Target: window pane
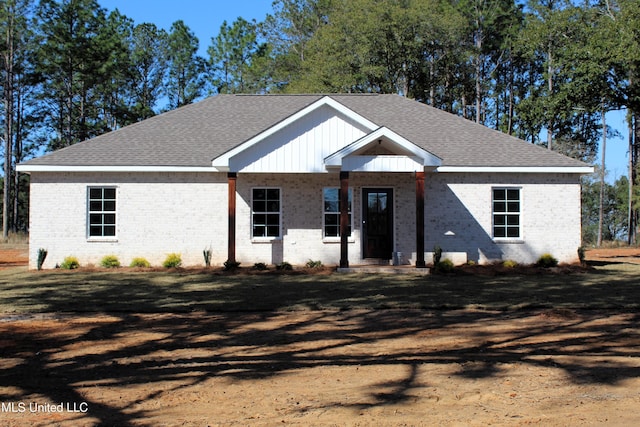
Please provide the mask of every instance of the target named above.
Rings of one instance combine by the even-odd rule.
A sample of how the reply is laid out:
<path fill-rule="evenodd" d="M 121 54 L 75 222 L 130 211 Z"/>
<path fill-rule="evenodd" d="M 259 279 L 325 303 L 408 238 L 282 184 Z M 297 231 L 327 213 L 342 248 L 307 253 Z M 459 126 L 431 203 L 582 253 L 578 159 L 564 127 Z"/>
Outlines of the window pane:
<path fill-rule="evenodd" d="M 102 223 L 102 215 L 100 214 L 91 214 L 89 218 L 90 218 L 90 225 L 101 225 Z"/>
<path fill-rule="evenodd" d="M 116 204 L 115 200 L 107 200 L 109 201 L 105 201 L 104 204 L 103 210 L 106 211 L 115 211 L 116 209 Z"/>
<path fill-rule="evenodd" d="M 98 226 L 91 226 L 90 229 L 89 235 L 92 236 L 102 236 L 102 227 Z"/>
<path fill-rule="evenodd" d="M 335 214 L 326 214 L 325 217 L 325 225 L 330 226 L 335 225 L 339 225 L 339 215 Z"/>
<path fill-rule="evenodd" d="M 266 224 L 272 226 L 279 226 L 279 217 L 281 217 L 277 214 L 270 214 L 266 215 Z"/>
<path fill-rule="evenodd" d="M 90 199 L 102 199 L 102 189 L 100 188 L 91 188 L 89 191 Z"/>
<path fill-rule="evenodd" d="M 265 227 L 261 226 L 255 226 L 254 224 L 253 231 L 253 236 L 256 237 L 265 237 Z"/>
<path fill-rule="evenodd" d="M 494 202 L 493 207 L 494 205 L 493 209 L 495 213 L 499 213 L 506 212 L 506 203 L 502 202 Z"/>
<path fill-rule="evenodd" d="M 520 210 L 520 203 L 518 202 L 508 202 L 507 204 L 507 208 L 508 212 L 519 212 Z"/>
<path fill-rule="evenodd" d="M 90 201 L 90 203 L 89 207 L 90 211 L 102 211 L 102 202 L 100 201 Z"/>
<path fill-rule="evenodd" d="M 339 227 L 331 225 L 332 226 L 326 226 L 325 229 L 325 237 L 338 237 L 339 235 Z"/>
<path fill-rule="evenodd" d="M 106 199 L 115 199 L 116 197 L 116 189 L 114 188 L 107 188 L 103 189 L 103 197 Z"/>
<path fill-rule="evenodd" d="M 265 200 L 266 198 L 266 191 L 265 189 L 255 188 L 257 189 L 253 189 L 253 199 L 256 200 Z"/>
<path fill-rule="evenodd" d="M 519 226 L 519 216 L 515 215 L 510 215 L 508 216 L 507 217 L 507 224 L 511 226 Z"/>
<path fill-rule="evenodd" d="M 507 195 L 506 193 L 507 200 L 513 201 L 517 201 L 520 199 L 519 192 L 520 194 L 520 190 L 518 189 L 509 189 L 507 190 L 506 191 Z"/>
<path fill-rule="evenodd" d="M 267 236 L 270 237 L 278 237 L 279 235 L 279 227 L 277 226 L 268 226 L 267 229 Z"/>
<path fill-rule="evenodd" d="M 266 192 L 266 196 L 268 200 L 279 200 L 280 196 L 279 195 L 279 189 L 267 189 Z"/>
<path fill-rule="evenodd" d="M 495 215 L 494 218 L 494 225 L 498 226 L 501 225 L 505 225 L 506 223 L 506 219 L 504 215 Z"/>
<path fill-rule="evenodd" d="M 506 200 L 506 191 L 503 189 L 494 189 L 493 192 L 493 199 L 496 200 Z"/>
<path fill-rule="evenodd" d="M 507 237 L 515 238 L 519 237 L 519 228 L 517 227 L 508 227 L 507 230 Z"/>
<path fill-rule="evenodd" d="M 279 212 L 280 210 L 280 206 L 279 201 L 269 201 L 268 204 L 268 212 Z"/>
<path fill-rule="evenodd" d="M 114 236 L 116 235 L 115 230 L 115 226 L 105 226 L 104 229 L 104 236 Z"/>
<path fill-rule="evenodd" d="M 264 201 L 254 200 L 253 205 L 253 211 L 256 212 L 265 212 L 266 210 L 266 202 Z"/>
<path fill-rule="evenodd" d="M 494 230 L 494 237 L 500 238 L 502 237 L 506 237 L 505 229 L 502 227 L 495 227 Z"/>
<path fill-rule="evenodd" d="M 115 214 L 105 214 L 104 217 L 104 224 L 108 224 L 110 225 L 115 224 Z"/>

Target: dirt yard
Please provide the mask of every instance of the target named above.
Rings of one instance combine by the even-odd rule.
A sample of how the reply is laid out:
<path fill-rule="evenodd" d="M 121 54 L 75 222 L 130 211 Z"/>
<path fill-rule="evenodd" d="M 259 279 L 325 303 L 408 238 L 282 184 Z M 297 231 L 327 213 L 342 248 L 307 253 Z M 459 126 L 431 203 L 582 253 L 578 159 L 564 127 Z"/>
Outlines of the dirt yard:
<path fill-rule="evenodd" d="M 640 314 L 614 311 L 547 309 L 500 312 L 488 311 L 367 310 L 230 313 L 144 314 L 117 313 L 85 315 L 47 313 L 0 315 L 0 424 L 4 426 L 263 426 L 286 425 L 309 426 L 354 426 L 617 425 L 640 424 Z M 13 264 L 21 257 L 0 252 L 0 265 Z M 614 255 L 602 252 L 597 259 L 612 259 Z"/>

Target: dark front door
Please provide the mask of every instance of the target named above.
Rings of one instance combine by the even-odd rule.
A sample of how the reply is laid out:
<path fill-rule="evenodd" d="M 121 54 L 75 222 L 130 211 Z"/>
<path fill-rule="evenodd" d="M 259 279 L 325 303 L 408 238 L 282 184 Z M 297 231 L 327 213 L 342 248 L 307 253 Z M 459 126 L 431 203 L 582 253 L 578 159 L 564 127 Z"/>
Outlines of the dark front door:
<path fill-rule="evenodd" d="M 372 258 L 391 259 L 392 255 L 393 241 L 393 193 L 392 189 L 383 189 L 365 188 L 363 191 L 363 246 L 364 258 Z"/>

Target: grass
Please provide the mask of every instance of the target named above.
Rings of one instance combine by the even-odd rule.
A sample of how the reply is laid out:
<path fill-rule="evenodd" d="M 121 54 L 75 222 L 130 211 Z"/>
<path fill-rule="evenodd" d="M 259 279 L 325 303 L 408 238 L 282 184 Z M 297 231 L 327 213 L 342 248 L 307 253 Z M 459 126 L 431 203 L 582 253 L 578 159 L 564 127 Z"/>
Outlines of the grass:
<path fill-rule="evenodd" d="M 213 311 L 258 311 L 324 309 L 328 310 L 404 308 L 421 309 L 466 309 L 507 310 L 535 308 L 614 309 L 640 309 L 640 265 L 622 264 L 608 264 L 586 271 L 567 274 L 485 275 L 434 275 L 428 276 L 329 274 L 237 274 L 224 274 L 201 271 L 137 271 L 131 268 L 114 271 L 66 271 L 54 270 L 35 272 L 20 267 L 0 271 L 0 312 L 10 313 L 65 312 L 117 312 L 121 313 Z"/>

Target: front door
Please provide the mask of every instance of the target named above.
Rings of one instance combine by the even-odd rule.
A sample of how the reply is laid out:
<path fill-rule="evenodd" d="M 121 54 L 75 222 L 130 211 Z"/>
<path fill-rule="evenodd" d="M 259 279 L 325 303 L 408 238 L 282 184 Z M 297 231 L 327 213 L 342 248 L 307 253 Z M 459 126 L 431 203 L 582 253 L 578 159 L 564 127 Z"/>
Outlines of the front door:
<path fill-rule="evenodd" d="M 364 258 L 370 258 L 391 259 L 393 246 L 393 189 L 383 189 L 365 188 L 363 191 L 363 248 Z"/>

